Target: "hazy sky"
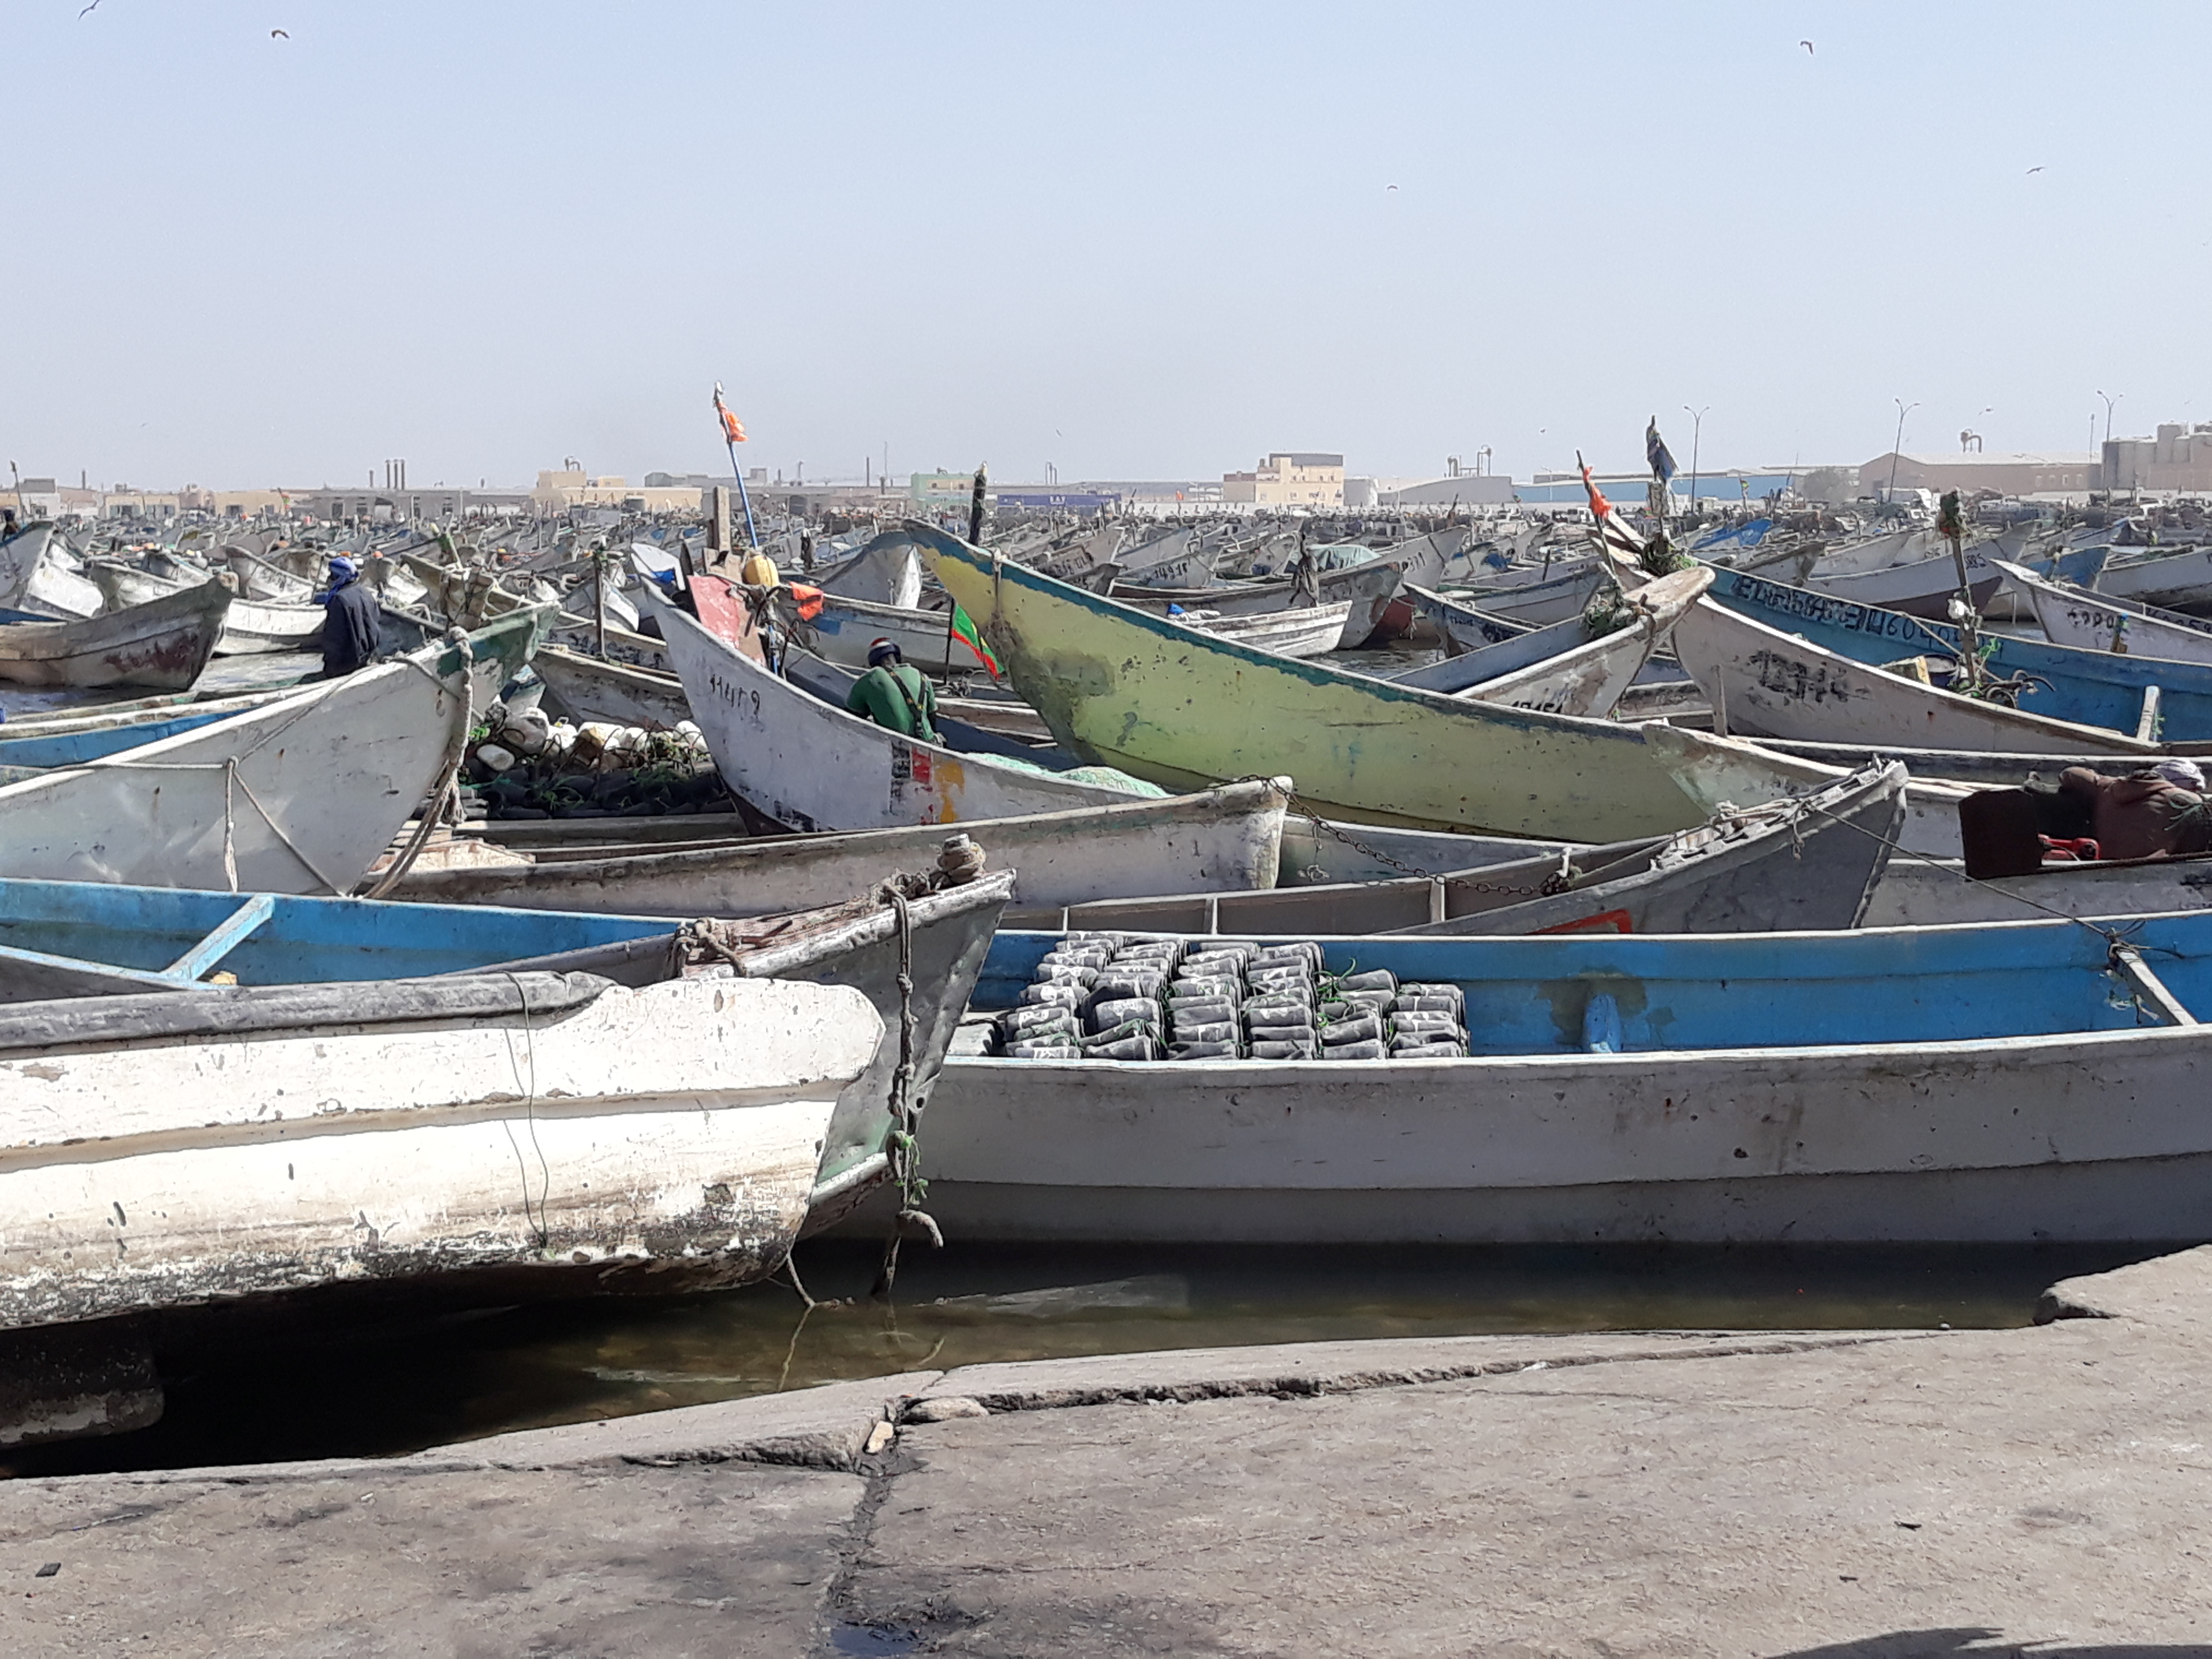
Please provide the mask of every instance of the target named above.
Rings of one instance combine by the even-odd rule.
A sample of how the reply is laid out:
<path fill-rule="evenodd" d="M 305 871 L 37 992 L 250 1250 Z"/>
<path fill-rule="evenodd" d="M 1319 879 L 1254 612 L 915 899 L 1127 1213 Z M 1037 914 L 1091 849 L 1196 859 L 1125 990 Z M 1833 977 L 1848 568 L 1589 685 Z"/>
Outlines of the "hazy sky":
<path fill-rule="evenodd" d="M 416 483 L 524 482 L 570 454 L 597 473 L 725 466 L 707 398 L 719 378 L 751 432 L 748 463 L 854 477 L 887 444 L 893 472 L 988 461 L 1000 479 L 1212 476 L 1275 447 L 1342 449 L 1353 472 L 1429 475 L 1490 445 L 1497 471 L 1638 464 L 1644 422 L 1655 410 L 1685 466 L 1698 404 L 1709 465 L 1862 461 L 1887 449 L 1905 398 L 1908 448 L 1951 449 L 1968 425 L 1999 448 L 2083 449 L 2100 389 L 2121 396 L 2115 430 L 2212 415 L 2201 300 L 2212 257 L 2197 116 L 2212 56 L 2212 9 L 2198 3 L 1301 4 L 568 3 L 568 0 L 3 0 L 9 197 L 0 461 L 94 483 L 355 483 L 398 455 Z"/>

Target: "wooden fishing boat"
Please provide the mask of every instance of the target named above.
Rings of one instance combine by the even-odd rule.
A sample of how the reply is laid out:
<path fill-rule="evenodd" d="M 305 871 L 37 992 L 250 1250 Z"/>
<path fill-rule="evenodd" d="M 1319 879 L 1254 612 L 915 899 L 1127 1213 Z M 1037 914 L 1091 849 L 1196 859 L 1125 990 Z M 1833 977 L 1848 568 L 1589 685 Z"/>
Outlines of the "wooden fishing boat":
<path fill-rule="evenodd" d="M 1582 613 L 1607 578 L 1596 559 L 1562 561 L 1552 574 L 1539 580 L 1512 584 L 1492 580 L 1455 591 L 1453 598 L 1495 617 L 1534 627 L 1557 623 Z"/>
<path fill-rule="evenodd" d="M 0 874 L 27 878 L 291 893 L 350 892 L 452 763 L 467 738 L 471 714 L 530 654 L 539 613 L 509 617 L 460 644 L 447 644 L 342 679 L 317 683 L 264 707 L 90 762 L 0 787 Z"/>
<path fill-rule="evenodd" d="M 1006 659 L 1014 684 L 1070 751 L 1182 790 L 1230 778 L 1284 773 L 1295 777 L 1302 798 L 1330 814 L 1432 828 L 1610 840 L 1671 832 L 1703 819 L 1632 728 L 1456 699 L 1218 641 L 1028 571 L 918 524 L 913 530 L 933 568 Z"/>
<path fill-rule="evenodd" d="M 1787 738 L 1982 750 L 2155 750 L 2155 745 L 2109 729 L 2082 726 L 1955 694 L 1915 678 L 1850 659 L 1708 598 L 1676 623 L 1673 647 L 1682 665 L 1709 698 L 1729 732 Z"/>
<path fill-rule="evenodd" d="M 921 605 L 922 575 L 919 556 L 910 538 L 902 531 L 894 530 L 879 533 L 848 559 L 811 574 L 786 572 L 787 580 L 799 580 L 842 598 L 911 611 Z"/>
<path fill-rule="evenodd" d="M 25 526 L 16 535 L 0 543 L 0 610 L 16 611 L 33 617 L 64 621 L 83 620 L 97 616 L 106 605 L 98 586 L 78 569 L 52 522 L 38 521 Z"/>
<path fill-rule="evenodd" d="M 252 600 L 283 605 L 303 605 L 311 602 L 316 586 L 315 580 L 273 563 L 243 547 L 233 545 L 223 549 L 224 558 L 240 585 L 240 596 Z M 392 574 L 398 568 L 394 560 L 374 559 L 363 564 L 363 579 L 380 590 L 380 596 L 402 604 L 418 603 L 428 595 L 422 583 L 410 578 L 395 580 Z M 316 561 L 319 575 L 322 560 Z"/>
<path fill-rule="evenodd" d="M 1017 768 L 1002 758 L 966 755 L 896 734 L 813 697 L 748 659 L 685 614 L 668 608 L 660 616 L 669 653 L 685 688 L 687 700 L 726 782 L 764 816 L 796 830 L 871 830 L 1013 816 L 1127 801 L 1139 790 Z"/>
<path fill-rule="evenodd" d="M 1381 627 L 1404 584 L 1399 566 L 1379 560 L 1321 573 L 1316 583 L 1322 604 L 1349 603 L 1349 609 L 1334 648 L 1347 649 L 1364 645 Z M 1288 580 L 1268 580 L 1182 588 L 1165 588 L 1133 584 L 1112 584 L 1105 591 L 1117 600 L 1163 615 L 1170 605 L 1211 609 L 1225 617 L 1251 616 L 1289 608 L 1293 586 Z"/>
<path fill-rule="evenodd" d="M 223 630 L 216 647 L 218 656 L 301 651 L 319 646 L 327 613 L 321 605 L 234 599 L 224 620 Z"/>
<path fill-rule="evenodd" d="M 2084 917 L 2117 917 L 2212 908 L 2212 856 L 2050 864 L 2039 872 L 2014 876 L 1985 876 L 1968 880 L 1962 860 L 1894 859 L 1876 888 L 1863 925 L 1872 927 L 2012 921 L 2056 914 Z"/>
<path fill-rule="evenodd" d="M 1594 718 L 1610 715 L 1682 615 L 1711 586 L 1713 573 L 1700 567 L 1669 574 L 1623 597 L 1629 621 L 1595 639 L 1589 638 L 1583 616 L 1394 678 L 1393 683 L 1511 707 Z"/>
<path fill-rule="evenodd" d="M 862 991 L 886 1024 L 887 1041 L 842 1096 L 819 1170 L 818 1203 L 862 1192 L 882 1171 L 902 1020 L 912 1019 L 907 1103 L 924 1106 L 1014 882 L 1012 870 L 933 882 L 896 870 L 829 900 L 738 921 L 653 916 L 164 890 L 78 884 L 0 881 L 0 1001 L 206 991 L 214 975 L 248 986 L 353 983 L 491 973 L 588 973 L 630 987 L 704 974 L 850 985 Z M 906 896 L 902 910 L 887 896 L 894 889 Z"/>
<path fill-rule="evenodd" d="M 1459 988 L 1473 1058 L 1367 1061 L 1060 1061 L 971 1056 L 966 1029 L 933 1097 L 928 1129 L 932 1213 L 963 1237 L 1302 1242 L 1919 1241 L 2188 1238 L 2212 1234 L 2212 1130 L 2195 1081 L 2212 1058 L 2197 1008 L 2212 1009 L 2212 914 L 2136 919 L 2123 946 L 2073 921 L 1771 935 L 1464 939 L 1373 937 L 1321 939 L 1327 972 L 1389 970 L 1401 981 Z M 1000 933 L 974 1000 L 979 1012 L 1009 1007 L 1058 934 Z"/>
<path fill-rule="evenodd" d="M 800 642 L 830 661 L 865 669 L 867 652 L 874 639 L 888 638 L 899 646 L 904 661 L 932 675 L 973 670 L 980 665 L 973 651 L 950 633 L 950 613 L 896 607 L 826 594 L 818 613 L 797 630 Z"/>
<path fill-rule="evenodd" d="M 49 548 L 58 535 L 58 527 L 52 520 L 36 520 L 22 524 L 13 535 L 0 538 L 0 609 L 19 609 L 31 578 L 45 560 Z"/>
<path fill-rule="evenodd" d="M 2067 723 L 2185 742 L 2212 738 L 2212 671 L 2206 665 L 2120 655 L 1987 633 L 1980 641 L 1984 661 L 1993 677 L 2018 679 L 2021 710 Z M 1728 608 L 1850 660 L 1879 665 L 1920 656 L 1935 683 L 1946 681 L 1962 647 L 1957 629 L 1729 572 L 1719 574 L 1710 598 Z M 1923 739 L 1918 747 L 1944 746 Z"/>
<path fill-rule="evenodd" d="M 10 1376 L 36 1376 L 41 1341 L 115 1332 L 100 1322 L 372 1282 L 478 1303 L 623 1292 L 661 1294 L 750 1282 L 780 1267 L 804 1223 L 839 1095 L 871 1064 L 884 1027 L 863 993 L 846 986 L 688 977 L 631 989 L 590 975 L 519 972 L 362 985 L 232 988 L 21 1004 L 0 1013 L 0 1338 Z M 108 1410 L 85 1410 L 83 1384 L 55 1400 L 11 1395 L 0 1442 L 18 1443 L 138 1426 L 159 1414 L 158 1385 L 125 1390 Z"/>
<path fill-rule="evenodd" d="M 2212 602 L 2212 544 L 2179 550 L 2147 549 L 2112 558 L 2105 567 L 2097 582 L 2098 592 L 2112 597 L 2171 607 L 2203 606 Z"/>
<path fill-rule="evenodd" d="M 1053 908 L 1018 905 L 1006 925 L 1024 928 L 1156 932 L 1237 937 L 1394 933 L 1506 935 L 1578 932 L 1692 933 L 1841 929 L 1858 926 L 1883 872 L 1904 813 L 1905 768 L 1874 768 L 1822 788 L 1747 811 L 1734 811 L 1674 836 L 1492 858 L 1432 876 L 1108 902 Z"/>
<path fill-rule="evenodd" d="M 1655 760 L 1670 771 L 1680 789 L 1705 813 L 1720 813 L 1736 802 L 1769 800 L 1806 793 L 1848 777 L 1857 766 L 1897 757 L 1887 753 L 1872 757 L 1864 750 L 1848 751 L 1849 763 L 1802 757 L 1759 743 L 1652 722 L 1638 729 Z M 1927 857 L 1956 860 L 1963 852 L 1957 806 L 1972 790 L 1936 776 L 1915 775 L 1905 788 L 1905 816 L 1897 837 L 1900 850 Z"/>
<path fill-rule="evenodd" d="M 1425 588 L 1411 589 L 1422 612 L 1434 623 L 1448 651 L 1456 657 L 1535 632 L 1531 624 L 1492 615 L 1469 602 Z M 1578 613 L 1565 621 L 1570 623 L 1580 620 Z M 1563 627 L 1565 623 L 1547 625 Z"/>
<path fill-rule="evenodd" d="M 1349 600 L 1253 615 L 1227 616 L 1201 609 L 1169 617 L 1168 620 L 1217 638 L 1288 658 L 1304 659 L 1325 654 L 1336 647 L 1352 606 Z"/>
<path fill-rule="evenodd" d="M 604 660 L 555 643 L 540 646 L 532 662 L 563 710 L 579 720 L 603 720 L 653 730 L 671 729 L 692 717 L 681 680 L 676 675 L 625 663 Z"/>
<path fill-rule="evenodd" d="M 1960 591 L 1956 562 L 1947 547 L 1939 555 L 1913 562 L 1859 574 L 1829 574 L 1816 567 L 1808 583 L 1814 589 L 1854 603 L 1878 606 L 1911 616 L 1941 619 L 1948 616 L 1948 605 Z M 1982 611 L 2005 580 L 2001 571 L 1971 547 L 1964 554 L 1971 595 L 1976 611 Z"/>
<path fill-rule="evenodd" d="M 502 842 L 511 848 L 536 846 L 527 863 L 410 872 L 394 890 L 398 896 L 435 902 L 669 916 L 763 915 L 831 902 L 937 859 L 947 831 L 934 824 L 842 835 L 702 840 L 641 850 L 605 843 L 564 849 L 524 839 Z M 1182 797 L 1142 800 L 961 823 L 993 868 L 1018 872 L 1016 898 L 1025 905 L 1054 907 L 1158 892 L 1240 891 L 1271 886 L 1276 879 L 1289 789 L 1280 780 L 1240 782 Z M 703 833 L 710 820 L 684 821 Z M 664 829 L 679 821 L 652 820 Z"/>
<path fill-rule="evenodd" d="M 1448 568 L 1463 554 L 1473 534 L 1470 526 L 1458 525 L 1417 536 L 1384 549 L 1376 562 L 1399 568 L 1402 578 L 1400 592 L 1387 607 L 1368 643 L 1379 643 L 1404 636 L 1413 628 L 1416 616 L 1416 604 L 1410 590 L 1416 586 L 1433 588 L 1443 580 Z"/>
<path fill-rule="evenodd" d="M 191 686 L 205 667 L 224 627 L 231 597 L 221 586 L 210 583 L 81 621 L 0 623 L 0 679 L 20 684 L 88 687 L 131 685 L 182 690 Z"/>
<path fill-rule="evenodd" d="M 100 591 L 105 610 L 115 610 L 148 603 L 204 583 L 206 576 L 185 577 L 158 574 L 134 562 L 117 557 L 95 557 L 86 560 L 83 572 Z"/>
<path fill-rule="evenodd" d="M 1997 567 L 2012 586 L 2029 600 L 2035 619 L 2052 644 L 2075 648 L 2212 665 L 2212 623 L 2140 601 L 2108 596 L 2051 581 L 2019 565 L 2000 561 Z"/>

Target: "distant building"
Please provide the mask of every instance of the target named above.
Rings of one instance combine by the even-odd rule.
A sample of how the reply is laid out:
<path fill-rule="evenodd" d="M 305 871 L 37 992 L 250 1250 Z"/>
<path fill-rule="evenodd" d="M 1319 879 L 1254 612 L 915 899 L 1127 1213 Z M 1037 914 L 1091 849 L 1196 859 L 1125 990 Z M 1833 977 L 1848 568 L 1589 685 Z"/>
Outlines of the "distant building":
<path fill-rule="evenodd" d="M 1224 504 L 1248 504 L 1261 507 L 1342 507 L 1345 503 L 1344 457 L 1340 453 L 1279 452 L 1266 456 L 1251 472 L 1224 473 L 1220 495 Z"/>
<path fill-rule="evenodd" d="M 541 470 L 529 498 L 541 515 L 556 514 L 578 508 L 614 508 L 623 512 L 659 513 L 701 510 L 703 502 L 701 487 L 690 484 L 630 486 L 619 476 L 588 476 L 580 469 Z"/>
<path fill-rule="evenodd" d="M 2097 457 L 2078 453 L 2007 453 L 1968 451 L 1931 456 L 1889 452 L 1859 466 L 1858 473 L 1861 495 L 1875 495 L 1893 485 L 1899 489 L 1975 492 L 1986 490 L 2006 495 L 2084 493 L 2100 487 L 2100 465 Z"/>
<path fill-rule="evenodd" d="M 993 492 L 993 498 L 1000 509 L 1012 508 L 1034 512 L 1065 513 L 1086 517 L 1112 512 L 1121 505 L 1122 497 L 1117 491 L 1066 489 L 1054 486 L 1026 488 L 1010 487 Z"/>
<path fill-rule="evenodd" d="M 973 500 L 974 473 L 936 471 L 913 473 L 908 477 L 908 498 L 918 507 L 927 509 L 939 509 L 967 505 Z M 994 498 L 997 492 L 990 486 L 987 477 L 987 501 Z"/>
<path fill-rule="evenodd" d="M 1509 476 L 1462 472 L 1429 480 L 1414 481 L 1390 480 L 1391 487 L 1379 490 L 1375 504 L 1386 507 L 1447 507 L 1455 503 L 1463 507 L 1508 504 L 1516 499 L 1513 479 Z M 1346 505 L 1358 505 L 1348 497 Z"/>
<path fill-rule="evenodd" d="M 2212 423 L 2198 423 L 2185 427 L 2178 423 L 2161 423 L 2154 437 L 2107 440 L 2103 446 L 2100 483 L 2106 489 L 2212 493 Z"/>

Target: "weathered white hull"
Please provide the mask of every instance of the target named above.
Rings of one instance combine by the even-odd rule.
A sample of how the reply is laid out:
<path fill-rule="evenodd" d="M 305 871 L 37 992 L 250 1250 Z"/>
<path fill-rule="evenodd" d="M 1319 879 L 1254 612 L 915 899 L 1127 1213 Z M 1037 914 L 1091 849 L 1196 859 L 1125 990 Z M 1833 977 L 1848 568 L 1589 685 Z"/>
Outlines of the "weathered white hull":
<path fill-rule="evenodd" d="M 730 787 L 769 817 L 798 830 L 871 830 L 970 821 L 1127 802 L 1131 793 L 1030 773 L 908 738 L 823 703 L 750 661 L 688 616 L 670 608 L 661 613 L 668 650 L 719 769 Z"/>
<path fill-rule="evenodd" d="M 1248 616 L 1199 616 L 1170 618 L 1203 633 L 1284 656 L 1301 659 L 1321 655 L 1336 648 L 1352 605 L 1349 600 L 1334 604 Z"/>
<path fill-rule="evenodd" d="M 2108 729 L 2052 720 L 1954 694 L 1841 657 L 1705 599 L 1675 624 L 1674 655 L 1709 698 L 1729 732 L 1790 739 L 2002 752 L 2154 752 L 2154 746 Z"/>
<path fill-rule="evenodd" d="M 1816 569 L 1808 579 L 1810 586 L 1840 599 L 1919 617 L 1942 619 L 1947 617 L 1948 602 L 1959 589 L 1955 562 L 1948 548 L 1937 556 L 1870 572 L 1850 574 L 1832 574 Z M 1969 550 L 1964 554 L 1968 579 L 1977 611 L 1983 609 L 1990 595 L 2002 584 L 2002 574 L 1980 553 Z"/>
<path fill-rule="evenodd" d="M 1595 561 L 1583 561 L 1564 566 L 1550 578 L 1510 586 L 1492 583 L 1447 595 L 1491 615 L 1535 627 L 1551 625 L 1577 615 L 1587 606 L 1605 578 Z"/>
<path fill-rule="evenodd" d="M 708 848 L 508 866 L 414 872 L 395 896 L 421 901 L 669 916 L 756 915 L 840 902 L 896 874 L 926 869 L 934 862 L 945 831 L 932 825 L 835 836 L 766 837 Z M 1270 782 L 1224 786 L 1197 795 L 962 824 L 987 855 L 988 869 L 1017 871 L 1016 903 L 1060 906 L 1170 891 L 1243 891 L 1271 886 L 1275 880 L 1287 795 Z"/>
<path fill-rule="evenodd" d="M 180 691 L 192 686 L 204 667 L 223 626 L 230 597 L 218 587 L 178 589 L 143 604 L 78 621 L 0 624 L 0 680 L 31 685 L 98 687 L 131 685 Z"/>
<path fill-rule="evenodd" d="M 1863 925 L 1875 927 L 2023 921 L 2052 914 L 2091 917 L 2112 917 L 2212 908 L 2212 859 L 2189 859 L 2053 868 L 2035 874 L 1968 881 L 1962 863 L 1948 860 L 1934 864 L 1901 858 L 1893 860 L 1877 884 Z"/>
<path fill-rule="evenodd" d="M 349 1027 L 337 1018 L 295 1029 L 140 1040 L 63 1041 L 47 1053 L 0 1057 L 0 1329 L 67 1322 L 363 1279 L 584 1267 L 601 1269 L 575 1289 L 684 1288 L 758 1278 L 780 1262 L 804 1220 L 825 1130 L 840 1091 L 870 1063 L 883 1027 L 861 993 L 848 988 L 704 977 L 605 992 L 580 1007 Z M 515 976 L 517 986 L 551 1003 L 563 980 L 544 975 Z"/>
<path fill-rule="evenodd" d="M 1706 813 L 1718 812 L 1726 805 L 1768 800 L 1804 793 L 1850 775 L 1845 769 L 1776 752 L 1750 742 L 1653 723 L 1640 727 L 1646 746 L 1671 774 L 1680 789 Z M 1905 787 L 1905 818 L 1897 835 L 1900 850 L 1922 856 L 1953 860 L 1962 856 L 1957 807 L 1969 790 L 1939 780 L 1913 781 Z"/>
<path fill-rule="evenodd" d="M 2212 1236 L 2212 1117 L 2201 1106 L 2212 1040 L 2198 1027 L 1954 1043 L 1341 1063 L 1202 1061 L 1145 1065 L 955 1058 L 943 1072 L 929 1112 L 927 1161 L 933 1215 L 963 1237 L 1321 1243 L 1781 1242 L 2080 1238 L 2164 1239 Z"/>
<path fill-rule="evenodd" d="M 540 647 L 532 664 L 564 708 L 580 720 L 607 720 L 648 729 L 670 729 L 691 717 L 681 681 L 674 675 L 623 663 L 605 661 L 562 646 L 550 645 Z"/>
<path fill-rule="evenodd" d="M 1317 584 L 1321 601 L 1328 605 L 1344 601 L 1349 606 L 1334 648 L 1347 649 L 1359 647 L 1379 627 L 1405 585 L 1396 565 L 1379 560 L 1340 570 L 1322 572 Z M 1292 587 L 1288 580 L 1156 592 L 1143 584 L 1121 586 L 1109 596 L 1159 615 L 1169 603 L 1213 610 L 1224 617 L 1250 617 L 1287 609 Z"/>
<path fill-rule="evenodd" d="M 964 643 L 949 636 L 949 613 L 906 609 L 826 595 L 820 614 L 799 634 L 800 642 L 828 660 L 847 666 L 866 668 L 867 651 L 875 639 L 888 638 L 899 647 L 904 661 L 931 674 L 981 670 L 980 662 Z"/>
<path fill-rule="evenodd" d="M 1686 609 L 1712 585 L 1712 572 L 1692 568 L 1651 582 L 1626 599 L 1637 620 L 1595 640 L 1578 644 L 1552 657 L 1479 683 L 1456 694 L 1465 698 L 1510 707 L 1594 718 L 1607 717 Z M 1519 641 L 1492 648 L 1510 651 Z"/>
<path fill-rule="evenodd" d="M 922 574 L 919 555 L 910 538 L 898 531 L 889 531 L 873 538 L 850 560 L 812 577 L 799 572 L 786 572 L 787 579 L 808 581 L 841 598 L 908 610 L 919 607 L 922 591 Z"/>
<path fill-rule="evenodd" d="M 2106 563 L 2096 585 L 2100 592 L 2156 605 L 2182 606 L 2212 602 L 2212 547 L 2198 547 L 2164 555 L 2148 549 L 2144 553 Z"/>
<path fill-rule="evenodd" d="M 327 614 L 322 607 L 310 605 L 291 605 L 247 599 L 233 600 L 216 653 L 222 655 L 252 654 L 301 650 L 319 644 Z"/>
<path fill-rule="evenodd" d="M 2051 643 L 2079 648 L 2195 663 L 2212 663 L 2212 624 L 2180 616 L 2160 617 L 2136 600 L 2116 599 L 2051 582 L 2019 566 L 2002 566 L 2008 580 L 2030 599 L 2035 618 Z"/>
<path fill-rule="evenodd" d="M 349 892 L 404 823 L 465 736 L 465 671 L 456 665 L 442 676 L 405 660 L 309 687 L 278 702 L 95 762 L 0 787 L 0 874 L 162 886 L 290 893 Z"/>

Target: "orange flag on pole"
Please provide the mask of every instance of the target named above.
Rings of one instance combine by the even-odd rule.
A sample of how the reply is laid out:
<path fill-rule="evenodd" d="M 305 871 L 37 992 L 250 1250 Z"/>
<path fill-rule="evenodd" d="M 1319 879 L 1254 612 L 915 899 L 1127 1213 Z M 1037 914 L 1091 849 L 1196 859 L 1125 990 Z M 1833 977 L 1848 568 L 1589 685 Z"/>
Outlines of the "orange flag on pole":
<path fill-rule="evenodd" d="M 722 423 L 726 441 L 732 443 L 746 441 L 746 434 L 742 423 L 724 402 L 719 386 L 714 394 L 714 405 Z"/>

